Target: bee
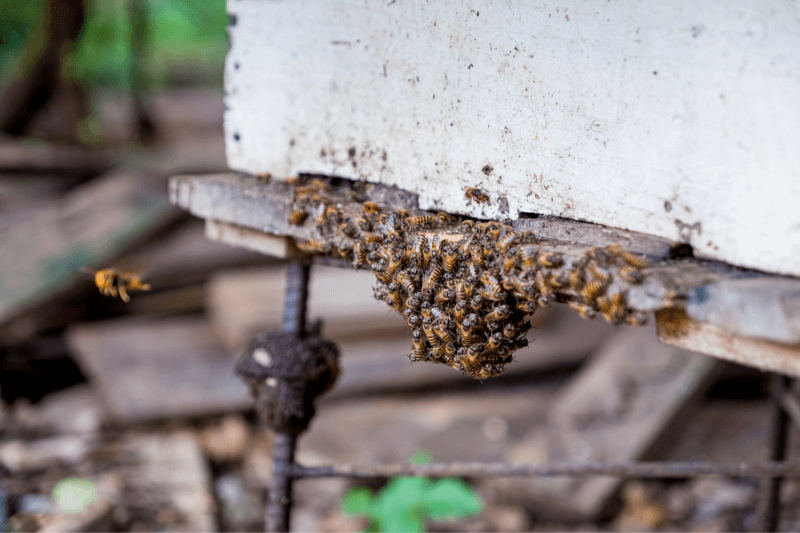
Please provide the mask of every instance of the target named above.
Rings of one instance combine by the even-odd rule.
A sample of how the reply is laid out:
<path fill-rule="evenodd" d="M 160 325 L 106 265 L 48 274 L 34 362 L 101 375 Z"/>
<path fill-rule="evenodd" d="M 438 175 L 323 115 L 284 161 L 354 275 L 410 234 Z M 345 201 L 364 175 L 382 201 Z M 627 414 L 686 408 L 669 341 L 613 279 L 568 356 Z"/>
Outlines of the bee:
<path fill-rule="evenodd" d="M 627 266 L 620 268 L 619 273 L 622 278 L 627 282 L 631 284 L 637 284 L 641 283 L 644 279 L 646 275 L 642 270 L 630 266 Z"/>
<path fill-rule="evenodd" d="M 438 341 L 437 341 L 433 327 L 432 321 L 430 317 L 423 318 L 423 323 L 422 327 L 430 345 L 433 347 L 438 346 Z"/>
<path fill-rule="evenodd" d="M 400 284 L 403 289 L 409 294 L 413 294 L 415 288 L 413 282 L 406 272 L 400 270 L 395 277 L 395 281 Z"/>
<path fill-rule="evenodd" d="M 507 249 L 514 245 L 518 242 L 518 235 L 515 231 L 510 231 L 496 243 L 496 247 L 497 251 L 501 254 L 506 252 Z"/>
<path fill-rule="evenodd" d="M 507 323 L 503 329 L 503 336 L 508 339 L 513 339 L 517 334 L 517 329 L 515 325 L 511 323 Z"/>
<path fill-rule="evenodd" d="M 489 340 L 486 345 L 485 352 L 492 352 L 496 350 L 500 347 L 503 339 L 502 332 L 496 332 L 490 336 Z"/>
<path fill-rule="evenodd" d="M 465 198 L 468 200 L 474 200 L 479 203 L 485 203 L 489 201 L 489 197 L 482 189 L 474 187 L 470 187 L 465 189 Z"/>
<path fill-rule="evenodd" d="M 302 225 L 307 218 L 307 214 L 304 210 L 300 209 L 294 209 L 289 216 L 289 223 L 293 225 Z"/>
<path fill-rule="evenodd" d="M 343 258 L 347 260 L 349 260 L 352 252 L 352 249 L 347 243 L 343 242 L 339 245 L 338 249 L 339 255 Z"/>
<path fill-rule="evenodd" d="M 457 218 L 449 214 L 442 212 L 438 212 L 436 217 L 439 222 L 444 225 L 455 225 L 457 222 Z"/>
<path fill-rule="evenodd" d="M 367 250 L 362 243 L 360 239 L 356 239 L 354 243 L 353 250 L 354 259 L 353 264 L 353 268 L 358 268 L 362 265 L 366 263 L 367 259 Z"/>
<path fill-rule="evenodd" d="M 437 282 L 441 276 L 443 272 L 443 268 L 439 265 L 435 265 L 431 270 L 428 276 L 424 280 L 422 286 L 423 290 L 433 290 Z"/>
<path fill-rule="evenodd" d="M 570 269 L 569 274 L 570 286 L 576 291 L 580 289 L 584 282 L 583 271 L 582 269 L 574 267 Z"/>
<path fill-rule="evenodd" d="M 516 308 L 521 311 L 525 313 L 529 313 L 530 314 L 535 312 L 539 307 L 537 302 L 529 301 L 525 300 L 521 300 L 516 303 Z"/>
<path fill-rule="evenodd" d="M 387 274 L 390 278 L 395 276 L 395 274 L 402 265 L 403 263 L 404 255 L 401 253 L 396 253 L 389 261 L 387 267 Z"/>
<path fill-rule="evenodd" d="M 479 294 L 475 294 L 472 299 L 471 302 L 471 306 L 473 310 L 480 310 L 481 307 L 483 302 L 482 296 Z"/>
<path fill-rule="evenodd" d="M 538 259 L 538 263 L 542 266 L 548 268 L 555 268 L 560 267 L 563 263 L 563 257 L 561 254 L 552 252 L 541 255 Z"/>
<path fill-rule="evenodd" d="M 502 271 L 504 276 L 508 276 L 510 272 L 516 265 L 518 258 L 517 250 L 513 249 L 506 254 L 504 258 Z"/>
<path fill-rule="evenodd" d="M 621 248 L 620 245 L 615 244 L 608 246 L 608 251 L 614 256 L 622 258 L 624 262 L 633 267 L 639 269 L 645 268 L 646 264 L 643 259 Z"/>
<path fill-rule="evenodd" d="M 594 278 L 605 284 L 611 281 L 611 276 L 609 272 L 603 268 L 599 267 L 595 261 L 590 261 L 587 266 L 587 270 L 591 273 Z"/>
<path fill-rule="evenodd" d="M 118 296 L 126 303 L 131 301 L 127 291 L 149 291 L 152 285 L 143 283 L 138 274 L 132 271 L 127 271 L 116 268 L 108 268 L 95 270 L 90 267 L 82 267 L 80 270 L 85 273 L 93 274 L 96 286 L 103 295 L 114 297 Z"/>
<path fill-rule="evenodd" d="M 492 276 L 488 271 L 484 271 L 481 275 L 480 280 L 489 288 L 491 292 L 496 293 L 501 292 L 501 287 L 499 282 L 496 277 Z"/>
<path fill-rule="evenodd" d="M 401 295 L 396 284 L 390 283 L 387 287 L 392 300 L 391 306 L 400 312 L 403 308 L 403 300 Z"/>
<path fill-rule="evenodd" d="M 570 279 L 567 272 L 562 272 L 558 275 L 551 275 L 549 281 L 551 287 L 558 289 L 562 288 L 570 283 Z"/>
<path fill-rule="evenodd" d="M 455 248 L 449 247 L 446 252 L 443 256 L 444 269 L 448 272 L 452 272 L 454 268 L 457 261 L 457 254 Z"/>
<path fill-rule="evenodd" d="M 522 248 L 520 252 L 520 257 L 526 270 L 531 271 L 536 270 L 536 263 L 535 263 L 538 252 L 538 249 L 533 246 L 528 245 Z"/>
<path fill-rule="evenodd" d="M 421 227 L 426 225 L 433 221 L 434 217 L 431 215 L 421 215 L 406 219 L 405 224 L 409 227 L 414 227 L 418 226 Z"/>
<path fill-rule="evenodd" d="M 424 234 L 418 234 L 415 239 L 411 248 L 412 254 L 412 259 L 416 259 L 417 261 L 421 262 L 423 257 L 423 251 L 425 248 L 426 242 L 426 238 Z"/>
<path fill-rule="evenodd" d="M 605 289 L 606 285 L 600 281 L 596 280 L 586 285 L 581 291 L 581 295 L 583 299 L 587 302 L 593 302 Z"/>
<path fill-rule="evenodd" d="M 445 324 L 441 322 L 433 326 L 434 330 L 438 337 L 446 344 L 453 343 L 453 337 L 451 333 L 444 325 Z"/>
<path fill-rule="evenodd" d="M 646 313 L 640 311 L 636 311 L 629 314 L 625 317 L 625 322 L 632 325 L 644 325 L 647 323 L 648 317 Z"/>
<path fill-rule="evenodd" d="M 425 341 L 419 329 L 415 329 L 412 334 L 412 352 L 411 356 L 412 360 L 424 360 L 426 353 L 426 348 Z"/>
<path fill-rule="evenodd" d="M 511 313 L 511 311 L 507 305 L 503 304 L 493 309 L 490 313 L 485 316 L 485 320 L 488 322 L 493 321 L 498 321 L 506 319 Z"/>
<path fill-rule="evenodd" d="M 332 205 L 328 205 L 325 210 L 325 218 L 333 224 L 338 224 L 341 216 L 341 212 L 336 206 Z"/>
<path fill-rule="evenodd" d="M 312 253 L 327 253 L 331 251 L 331 246 L 329 243 L 325 243 L 312 238 L 306 240 L 300 240 L 296 242 L 298 249 L 305 252 Z"/>
<path fill-rule="evenodd" d="M 579 303 L 580 302 L 569 301 L 569 307 L 577 312 L 581 317 L 585 319 L 589 319 L 593 318 L 596 314 L 595 310 L 591 306 Z"/>
<path fill-rule="evenodd" d="M 441 244 L 441 235 L 437 234 L 430 239 L 429 243 L 429 247 L 430 259 L 438 260 Z"/>
<path fill-rule="evenodd" d="M 454 317 L 457 323 L 461 323 L 463 319 L 467 309 L 467 302 L 464 299 L 458 300 L 454 308 Z"/>
<path fill-rule="evenodd" d="M 384 241 L 384 236 L 378 233 L 364 233 L 361 237 L 366 243 L 371 244 L 380 243 Z"/>
<path fill-rule="evenodd" d="M 474 265 L 480 268 L 484 268 L 484 257 L 482 248 L 476 244 L 471 244 L 469 247 L 469 252 L 473 261 Z"/>
<path fill-rule="evenodd" d="M 546 297 L 552 294 L 552 290 L 549 284 L 542 271 L 536 271 L 536 284 L 539 291 L 542 295 Z"/>
<path fill-rule="evenodd" d="M 456 352 L 456 348 L 454 344 L 453 343 L 449 343 L 444 346 L 445 355 L 445 359 L 449 361 L 451 358 L 455 356 Z"/>
<path fill-rule="evenodd" d="M 407 322 L 408 326 L 412 328 L 412 329 L 420 326 L 421 324 L 421 320 L 419 316 L 413 314 L 409 314 L 407 317 Z"/>
<path fill-rule="evenodd" d="M 422 301 L 421 303 L 420 299 L 415 296 L 410 296 L 410 297 L 406 299 L 406 307 L 413 309 L 415 309 L 420 308 Z"/>
<path fill-rule="evenodd" d="M 473 332 L 472 323 L 467 319 L 457 323 L 458 331 L 462 338 L 462 343 L 466 346 L 471 346 L 475 341 L 473 336 Z"/>
<path fill-rule="evenodd" d="M 377 203 L 369 201 L 364 201 L 361 206 L 362 212 L 366 215 L 381 213 L 382 209 Z"/>
<path fill-rule="evenodd" d="M 339 225 L 338 229 L 340 233 L 350 238 L 354 238 L 357 232 L 357 228 L 354 225 L 351 219 L 348 219 L 347 221 Z"/>
<path fill-rule="evenodd" d="M 474 227 L 475 223 L 473 220 L 463 220 L 460 226 L 460 231 L 464 232 L 465 233 L 472 231 Z"/>
<path fill-rule="evenodd" d="M 436 294 L 435 301 L 438 305 L 443 305 L 448 302 L 454 299 L 455 295 L 454 291 L 449 289 L 443 289 Z"/>

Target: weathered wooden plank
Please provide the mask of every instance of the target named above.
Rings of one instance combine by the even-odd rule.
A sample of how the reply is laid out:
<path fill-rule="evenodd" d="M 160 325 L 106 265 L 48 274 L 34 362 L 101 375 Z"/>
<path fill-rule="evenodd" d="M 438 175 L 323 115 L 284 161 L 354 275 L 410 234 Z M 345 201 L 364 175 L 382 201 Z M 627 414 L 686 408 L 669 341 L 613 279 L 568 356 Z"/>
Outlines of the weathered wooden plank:
<path fill-rule="evenodd" d="M 293 1 L 264 2 L 247 0 L 229 3 L 231 47 L 226 64 L 226 149 L 231 169 L 288 178 L 306 172 L 384 183 L 420 193 L 420 207 L 495 219 L 537 213 L 595 222 L 692 244 L 697 255 L 770 272 L 800 275 L 800 182 L 797 178 L 800 156 L 800 58 L 786 51 L 800 47 L 798 7 L 778 0 L 642 3 L 629 0 L 598 5 L 568 0 L 557 5 L 519 1 L 474 0 L 468 3 L 452 0 L 423 6 L 415 2 Z M 465 187 L 481 187 L 489 196 L 488 204 L 472 202 L 464 196 Z"/>
<path fill-rule="evenodd" d="M 716 283 L 695 288 L 690 292 L 686 310 L 688 316 L 696 320 L 718 326 L 738 335 L 749 337 L 757 337 L 773 341 L 791 344 L 800 344 L 800 279 L 780 279 L 755 277 L 748 279 L 723 280 Z"/>
<path fill-rule="evenodd" d="M 246 386 L 233 373 L 235 361 L 213 335 L 205 320 L 199 318 L 159 320 L 143 320 L 138 318 L 117 320 L 74 326 L 67 331 L 67 341 L 78 358 L 79 366 L 97 383 L 111 417 L 115 421 L 123 423 L 191 416 L 245 409 L 252 405 L 252 399 Z"/>
<path fill-rule="evenodd" d="M 547 430 L 539 429 L 507 453 L 507 458 L 518 462 L 559 461 L 631 461 L 644 458 L 656 448 L 662 435 L 674 426 L 680 415 L 693 405 L 711 383 L 722 363 L 712 358 L 668 347 L 658 342 L 651 328 L 623 329 L 610 338 L 560 393 L 550 412 Z M 508 485 L 521 491 L 517 498 L 533 498 L 534 508 L 581 518 L 595 520 L 603 513 L 622 481 L 618 478 L 597 476 L 581 479 L 557 478 L 513 481 Z"/>
<path fill-rule="evenodd" d="M 800 344 L 786 344 L 738 335 L 718 326 L 697 321 L 691 318 L 681 309 L 666 309 L 656 313 L 657 328 L 659 340 L 674 346 L 710 355 L 741 364 L 800 378 Z"/>
<path fill-rule="evenodd" d="M 206 219 L 205 234 L 208 239 L 235 247 L 243 248 L 254 251 L 273 257 L 285 259 L 297 259 L 306 255 L 298 250 L 292 239 L 267 234 L 261 231 L 211 219 Z"/>

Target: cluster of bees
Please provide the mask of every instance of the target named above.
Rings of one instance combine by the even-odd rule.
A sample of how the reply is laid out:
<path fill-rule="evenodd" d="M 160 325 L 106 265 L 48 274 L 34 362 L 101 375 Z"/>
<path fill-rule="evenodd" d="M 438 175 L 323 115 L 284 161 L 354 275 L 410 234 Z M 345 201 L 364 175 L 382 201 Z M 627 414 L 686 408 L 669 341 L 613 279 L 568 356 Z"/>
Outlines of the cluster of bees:
<path fill-rule="evenodd" d="M 354 268 L 370 267 L 378 282 L 373 295 L 403 315 L 412 331 L 411 360 L 445 364 L 481 379 L 501 374 L 515 351 L 527 345 L 526 335 L 531 326 L 525 317 L 555 301 L 566 302 L 585 318 L 600 316 L 613 323 L 643 324 L 647 316 L 625 307 L 625 285 L 641 283 L 646 276 L 642 259 L 616 246 L 593 248 L 580 254 L 553 251 L 553 246 L 542 246 L 531 231 L 516 231 L 508 220 L 503 222 L 462 220 L 445 213 L 433 214 L 416 210 L 398 210 L 385 213 L 379 204 L 367 200 L 351 189 L 335 194 L 329 182 L 314 178 L 306 185 L 298 186 L 289 220 L 294 225 L 313 224 L 320 239 L 299 240 L 298 246 L 305 251 L 338 255 L 351 262 Z M 481 201 L 482 196 L 469 189 L 466 197 Z M 612 269 L 619 279 L 615 284 Z"/>

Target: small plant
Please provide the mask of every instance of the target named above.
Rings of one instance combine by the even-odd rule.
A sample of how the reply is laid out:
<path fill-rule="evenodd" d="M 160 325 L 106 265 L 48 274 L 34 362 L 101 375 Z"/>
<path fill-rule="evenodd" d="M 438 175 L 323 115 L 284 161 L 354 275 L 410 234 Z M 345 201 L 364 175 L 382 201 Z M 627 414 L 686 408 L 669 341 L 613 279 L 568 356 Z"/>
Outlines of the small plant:
<path fill-rule="evenodd" d="M 444 522 L 479 514 L 484 509 L 484 502 L 463 480 L 452 478 L 437 480 L 425 477 L 392 477 L 376 496 L 367 487 L 354 487 L 346 493 L 341 502 L 342 513 L 346 516 L 363 516 L 369 520 L 366 532 L 425 532 L 425 520 Z M 411 459 L 411 464 L 428 464 L 432 457 L 426 452 L 417 452 Z"/>

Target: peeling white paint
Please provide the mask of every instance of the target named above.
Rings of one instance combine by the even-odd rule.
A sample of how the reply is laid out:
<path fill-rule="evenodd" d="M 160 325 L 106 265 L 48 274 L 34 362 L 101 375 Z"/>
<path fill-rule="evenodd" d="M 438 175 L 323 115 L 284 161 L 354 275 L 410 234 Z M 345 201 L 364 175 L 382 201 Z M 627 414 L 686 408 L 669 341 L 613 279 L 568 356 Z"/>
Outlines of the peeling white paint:
<path fill-rule="evenodd" d="M 236 0 L 228 5 L 237 22 L 230 29 L 231 47 L 226 66 L 226 139 L 229 165 L 236 170 L 286 177 L 315 172 L 395 185 L 420 193 L 421 207 L 491 218 L 517 217 L 520 212 L 535 212 L 600 223 L 691 243 L 696 254 L 767 271 L 800 275 L 800 9 L 797 2 L 765 1 L 577 2 L 548 3 L 441 0 L 429 3 L 328 0 L 280 1 Z M 466 201 L 464 187 L 484 188 L 492 202 L 483 205 Z"/>

